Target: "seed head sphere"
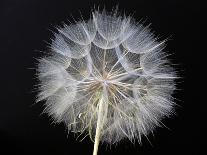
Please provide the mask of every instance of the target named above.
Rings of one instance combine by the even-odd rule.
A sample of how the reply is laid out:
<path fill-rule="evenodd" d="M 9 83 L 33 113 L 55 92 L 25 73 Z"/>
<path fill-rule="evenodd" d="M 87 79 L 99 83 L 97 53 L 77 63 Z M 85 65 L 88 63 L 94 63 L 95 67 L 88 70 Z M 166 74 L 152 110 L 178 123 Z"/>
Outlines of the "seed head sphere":
<path fill-rule="evenodd" d="M 63 122 L 70 131 L 78 133 L 84 137 L 88 135 L 94 143 L 94 155 L 97 154 L 99 142 L 105 142 L 109 144 L 113 144 L 127 137 L 132 143 L 136 138 L 141 144 L 141 137 L 146 136 L 154 130 L 158 126 L 162 126 L 161 119 L 171 116 L 174 112 L 174 104 L 172 94 L 175 89 L 175 83 L 176 73 L 171 64 L 167 59 L 167 55 L 164 51 L 165 41 L 159 41 L 150 30 L 149 26 L 145 26 L 141 23 L 136 23 L 132 17 L 124 15 L 120 15 L 117 11 L 108 12 L 104 10 L 102 11 L 93 11 L 91 19 L 85 21 L 83 20 L 68 25 L 64 24 L 54 32 L 54 36 L 50 45 L 50 54 L 39 59 L 38 68 L 38 78 L 40 82 L 38 97 L 37 101 L 45 100 L 45 108 L 44 112 L 48 113 L 53 119 L 57 123 Z"/>

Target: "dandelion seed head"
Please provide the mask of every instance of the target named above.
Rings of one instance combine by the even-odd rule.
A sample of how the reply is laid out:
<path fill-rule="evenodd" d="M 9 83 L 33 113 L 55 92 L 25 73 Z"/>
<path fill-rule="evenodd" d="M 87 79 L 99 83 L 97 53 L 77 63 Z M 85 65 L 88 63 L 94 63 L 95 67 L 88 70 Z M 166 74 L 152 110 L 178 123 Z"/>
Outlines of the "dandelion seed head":
<path fill-rule="evenodd" d="M 173 91 L 176 89 L 174 79 L 176 78 L 176 74 L 172 66 L 168 60 L 164 51 L 165 41 L 159 41 L 153 34 L 148 26 L 145 26 L 141 23 L 136 23 L 131 16 L 121 15 L 116 11 L 108 12 L 104 10 L 102 11 L 94 11 L 91 19 L 85 21 L 83 20 L 70 25 L 64 24 L 58 28 L 51 43 L 50 48 L 52 55 L 39 59 L 38 70 L 38 77 L 40 81 L 39 93 L 36 101 L 45 100 L 45 112 L 49 114 L 56 122 L 63 122 L 71 132 L 89 135 L 92 140 L 94 140 L 98 117 L 98 113 L 100 106 L 100 100 L 103 101 L 102 119 L 100 121 L 101 125 L 100 140 L 111 144 L 118 142 L 122 139 L 127 138 L 131 141 L 137 138 L 140 143 L 142 136 L 146 136 L 154 130 L 158 126 L 162 125 L 161 120 L 172 115 L 174 111 Z"/>

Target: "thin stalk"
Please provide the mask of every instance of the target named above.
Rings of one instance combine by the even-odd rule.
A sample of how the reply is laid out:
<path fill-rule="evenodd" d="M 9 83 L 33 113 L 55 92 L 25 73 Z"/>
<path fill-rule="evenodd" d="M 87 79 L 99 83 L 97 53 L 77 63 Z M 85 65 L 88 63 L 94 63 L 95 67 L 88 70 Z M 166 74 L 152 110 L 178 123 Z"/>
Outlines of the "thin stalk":
<path fill-rule="evenodd" d="M 96 129 L 95 141 L 93 151 L 93 155 L 97 155 L 98 151 L 98 148 L 100 140 L 101 133 L 104 121 L 105 121 L 105 117 L 107 116 L 107 108 L 108 108 L 106 104 L 107 97 L 105 96 L 107 92 L 106 93 L 106 88 L 104 85 L 104 89 L 101 99 L 99 100 L 98 107 L 98 117 Z"/>
<path fill-rule="evenodd" d="M 95 141 L 94 146 L 93 155 L 97 155 L 98 151 L 98 148 L 100 140 L 100 136 L 103 123 L 102 124 L 104 114 L 103 113 L 104 109 L 103 106 L 104 108 L 103 104 L 104 104 L 103 100 L 103 96 L 102 96 L 99 102 L 98 107 L 98 117 L 96 130 Z"/>

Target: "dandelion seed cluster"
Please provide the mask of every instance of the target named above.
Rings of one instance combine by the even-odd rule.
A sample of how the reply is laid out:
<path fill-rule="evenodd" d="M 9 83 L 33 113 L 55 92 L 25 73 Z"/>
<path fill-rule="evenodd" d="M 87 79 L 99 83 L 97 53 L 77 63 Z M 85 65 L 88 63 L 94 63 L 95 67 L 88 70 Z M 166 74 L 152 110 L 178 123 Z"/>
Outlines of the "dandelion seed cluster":
<path fill-rule="evenodd" d="M 174 79 L 176 78 L 175 72 L 167 58 L 167 54 L 163 50 L 165 46 L 165 41 L 160 41 L 153 34 L 148 26 L 144 26 L 140 23 L 136 23 L 132 17 L 124 15 L 120 15 L 117 11 L 108 12 L 104 11 L 94 11 L 91 19 L 86 21 L 82 20 L 70 25 L 64 24 L 58 28 L 50 45 L 51 54 L 39 59 L 38 68 L 38 77 L 40 81 L 39 93 L 37 101 L 45 100 L 45 108 L 44 112 L 48 113 L 57 123 L 64 122 L 68 130 L 85 136 L 89 135 L 92 140 L 94 140 L 97 128 L 99 128 L 99 133 L 100 141 L 112 144 L 117 142 L 124 138 L 127 138 L 132 141 L 136 139 L 141 143 L 141 136 L 146 136 L 153 131 L 155 127 L 162 126 L 161 120 L 165 117 L 169 117 L 174 111 L 174 103 L 172 94 L 175 89 Z"/>

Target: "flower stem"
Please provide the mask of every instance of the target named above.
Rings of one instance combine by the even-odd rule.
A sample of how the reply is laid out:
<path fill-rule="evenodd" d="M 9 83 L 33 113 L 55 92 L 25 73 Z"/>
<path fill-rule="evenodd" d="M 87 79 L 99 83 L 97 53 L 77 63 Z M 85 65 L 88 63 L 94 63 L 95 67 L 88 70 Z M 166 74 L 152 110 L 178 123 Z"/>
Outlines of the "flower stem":
<path fill-rule="evenodd" d="M 97 125 L 96 130 L 95 141 L 94 146 L 93 155 L 97 155 L 98 151 L 98 148 L 100 140 L 100 136 L 103 123 L 103 119 L 104 115 L 103 113 L 104 109 L 103 106 L 104 108 L 103 103 L 104 105 L 103 99 L 104 97 L 102 96 L 99 102 L 98 107 L 98 114 Z"/>

